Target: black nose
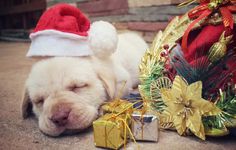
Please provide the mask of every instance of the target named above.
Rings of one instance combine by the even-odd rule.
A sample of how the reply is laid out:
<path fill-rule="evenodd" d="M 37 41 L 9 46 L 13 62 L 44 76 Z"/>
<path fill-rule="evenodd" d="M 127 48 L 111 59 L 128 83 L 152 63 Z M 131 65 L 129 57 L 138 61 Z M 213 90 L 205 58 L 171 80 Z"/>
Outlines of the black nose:
<path fill-rule="evenodd" d="M 65 126 L 67 124 L 68 120 L 68 118 L 70 111 L 68 111 L 64 110 L 66 111 L 62 110 L 60 111 L 58 111 L 54 113 L 50 120 L 57 126 Z"/>

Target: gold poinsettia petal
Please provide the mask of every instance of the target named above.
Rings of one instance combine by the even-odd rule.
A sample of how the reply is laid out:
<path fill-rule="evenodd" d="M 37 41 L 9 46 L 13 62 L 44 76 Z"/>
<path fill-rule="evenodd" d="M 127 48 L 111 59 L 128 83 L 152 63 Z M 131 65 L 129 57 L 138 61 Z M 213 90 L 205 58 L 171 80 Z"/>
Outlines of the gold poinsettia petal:
<path fill-rule="evenodd" d="M 192 99 L 193 96 L 195 99 L 200 99 L 202 96 L 202 82 L 200 81 L 193 83 L 188 86 L 187 88 L 187 92 L 185 93 L 189 93 L 186 95 L 188 96 L 187 99 L 190 98 L 188 99 Z"/>
<path fill-rule="evenodd" d="M 219 115 L 217 114 L 221 113 L 221 110 L 213 104 L 213 103 L 206 100 L 202 98 L 198 99 L 194 99 L 196 98 L 192 99 L 192 103 L 191 105 L 194 109 L 198 109 L 200 114 L 201 115 L 210 116 L 215 115 Z"/>
<path fill-rule="evenodd" d="M 173 122 L 177 131 L 180 135 L 183 135 L 185 132 L 187 128 L 186 123 L 185 117 L 184 119 L 182 116 L 174 115 L 173 118 Z"/>
<path fill-rule="evenodd" d="M 203 140 L 205 140 L 205 133 L 203 124 L 201 123 L 199 132 L 194 133 L 196 136 Z"/>
<path fill-rule="evenodd" d="M 181 105 L 176 105 L 175 100 L 176 102 L 176 97 L 172 92 L 172 90 L 168 89 L 164 89 L 166 88 L 162 89 L 161 90 L 161 95 L 162 99 L 165 104 L 165 105 L 169 106 L 167 107 L 170 111 L 168 112 L 172 112 L 179 113 L 182 109 L 183 111 L 183 106 Z"/>
<path fill-rule="evenodd" d="M 184 92 L 185 94 L 187 89 L 188 83 L 179 76 L 176 76 L 173 82 L 172 88 L 171 90 L 172 94 L 176 96 L 176 97 L 180 97 L 180 94 L 181 96 Z"/>
<path fill-rule="evenodd" d="M 186 123 L 187 123 L 187 125 L 191 130 L 194 134 L 195 133 L 199 131 L 200 130 L 200 126 L 202 122 L 201 120 L 201 116 L 197 110 L 195 110 L 197 111 L 192 113 L 194 114 L 190 115 L 189 116 Z"/>

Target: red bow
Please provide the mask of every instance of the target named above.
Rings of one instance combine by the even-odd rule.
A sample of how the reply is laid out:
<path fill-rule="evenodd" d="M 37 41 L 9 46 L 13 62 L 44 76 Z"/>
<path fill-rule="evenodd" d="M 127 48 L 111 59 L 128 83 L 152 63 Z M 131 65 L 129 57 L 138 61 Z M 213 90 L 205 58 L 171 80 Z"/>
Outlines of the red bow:
<path fill-rule="evenodd" d="M 203 19 L 207 17 L 213 12 L 214 8 L 209 7 L 211 3 L 210 0 L 200 0 L 200 5 L 193 9 L 188 13 L 189 18 L 191 19 L 196 18 L 188 27 L 185 32 L 182 39 L 182 49 L 185 51 L 187 51 L 187 44 L 188 36 L 190 32 L 195 25 L 196 24 Z M 233 29 L 234 23 L 234 19 L 232 13 L 232 12 L 236 12 L 236 0 L 232 0 L 228 1 L 224 1 L 222 2 L 223 6 L 219 6 L 219 4 L 215 3 L 213 4 L 216 4 L 215 8 L 219 8 L 220 13 L 221 13 L 224 26 L 227 28 Z M 227 5 L 229 2 L 230 4 L 231 5 Z M 228 3 L 226 4 L 224 4 L 224 3 Z"/>

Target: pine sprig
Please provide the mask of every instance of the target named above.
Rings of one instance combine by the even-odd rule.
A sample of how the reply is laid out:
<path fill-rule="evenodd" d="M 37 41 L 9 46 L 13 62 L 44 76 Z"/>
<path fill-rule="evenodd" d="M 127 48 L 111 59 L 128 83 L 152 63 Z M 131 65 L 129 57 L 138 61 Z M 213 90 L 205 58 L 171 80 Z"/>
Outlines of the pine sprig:
<path fill-rule="evenodd" d="M 232 92 L 234 87 L 233 88 L 229 87 L 227 90 L 227 91 L 222 92 L 220 89 L 220 99 L 221 100 L 217 101 L 216 106 L 222 110 L 223 111 L 222 115 L 222 119 L 224 119 L 225 123 L 228 125 L 233 125 L 233 120 L 235 120 L 236 118 L 236 93 L 234 93 Z"/>
<path fill-rule="evenodd" d="M 211 131 L 215 129 L 217 129 L 218 132 L 223 135 L 229 132 L 227 130 L 226 126 L 227 127 L 235 127 L 236 125 L 235 121 L 236 119 L 236 93 L 232 92 L 234 89 L 233 90 L 230 86 L 227 90 L 227 91 L 222 92 L 220 89 L 220 97 L 216 103 L 215 105 L 222 110 L 222 113 L 216 116 L 211 116 L 203 117 L 202 120 L 206 131 Z M 220 131 L 222 132 L 219 132 Z"/>
<path fill-rule="evenodd" d="M 193 83 L 197 81 L 202 81 L 203 85 L 203 97 L 206 99 L 214 99 L 218 96 L 216 94 L 218 90 L 219 89 L 224 85 L 225 85 L 227 81 L 234 72 L 236 72 L 236 68 L 232 68 L 228 69 L 226 65 L 228 61 L 235 60 L 236 58 L 236 51 L 234 50 L 230 50 L 224 58 L 219 61 L 215 63 L 210 63 L 207 57 L 208 56 L 202 56 L 202 54 L 195 54 L 198 55 L 195 60 L 190 64 L 184 57 L 183 53 L 180 46 L 177 46 L 177 47 L 173 49 L 171 54 L 170 57 L 170 63 L 172 66 L 177 72 L 177 74 L 181 76 L 186 79 L 186 80 L 189 84 Z M 218 73 L 221 72 L 220 74 Z"/>
<path fill-rule="evenodd" d="M 152 67 L 152 70 L 150 70 L 149 76 L 140 76 L 140 79 L 142 83 L 143 84 L 139 85 L 139 90 L 143 92 L 139 92 L 141 93 L 143 98 L 146 99 L 151 99 L 150 86 L 152 82 L 153 82 L 160 77 L 162 77 L 163 76 L 164 64 L 163 62 L 157 62 L 155 66 Z"/>

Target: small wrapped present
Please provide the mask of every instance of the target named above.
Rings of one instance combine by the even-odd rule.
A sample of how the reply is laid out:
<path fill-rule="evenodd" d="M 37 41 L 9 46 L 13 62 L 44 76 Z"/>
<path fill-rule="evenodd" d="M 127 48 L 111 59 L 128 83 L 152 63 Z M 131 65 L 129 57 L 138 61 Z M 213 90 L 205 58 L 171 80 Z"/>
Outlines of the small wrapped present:
<path fill-rule="evenodd" d="M 117 149 L 121 147 L 124 143 L 125 145 L 125 129 L 127 125 L 128 127 L 128 120 L 130 120 L 126 118 L 125 115 L 114 116 L 114 114 L 106 114 L 94 122 L 93 121 L 94 137 L 94 142 L 96 146 L 101 147 L 113 149 Z M 125 120 L 125 124 L 124 122 Z"/>
<path fill-rule="evenodd" d="M 101 107 L 103 112 L 103 114 L 110 113 L 124 113 L 128 111 L 132 111 L 133 104 L 125 100 L 117 99 L 115 100 L 105 104 Z"/>
<path fill-rule="evenodd" d="M 136 113 L 131 115 L 132 119 L 132 123 L 131 128 L 133 135 L 136 140 L 153 141 L 158 141 L 159 131 L 159 122 L 157 117 L 153 115 L 143 114 L 145 115 L 137 114 Z"/>

